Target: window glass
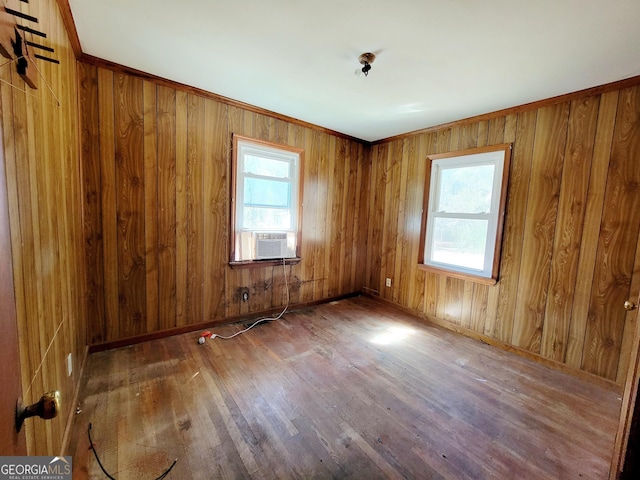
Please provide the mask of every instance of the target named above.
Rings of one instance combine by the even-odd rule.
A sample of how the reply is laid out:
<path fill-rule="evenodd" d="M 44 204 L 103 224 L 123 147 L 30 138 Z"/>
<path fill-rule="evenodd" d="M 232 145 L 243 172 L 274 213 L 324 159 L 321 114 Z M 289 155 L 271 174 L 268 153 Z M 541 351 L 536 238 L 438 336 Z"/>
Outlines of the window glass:
<path fill-rule="evenodd" d="M 490 212 L 495 165 L 479 165 L 471 166 L 441 169 L 441 185 L 438 200 L 438 210 L 453 213 L 486 213 Z"/>
<path fill-rule="evenodd" d="M 488 220 L 441 218 L 434 218 L 434 234 L 433 249 L 431 257 L 434 262 L 459 266 L 478 270 L 482 270 L 484 265 L 484 255 L 486 248 Z"/>
<path fill-rule="evenodd" d="M 246 207 L 243 210 L 243 225 L 246 230 L 265 231 L 285 231 L 290 229 L 291 223 L 291 215 L 289 209 L 258 208 Z"/>
<path fill-rule="evenodd" d="M 277 145 L 269 142 L 257 141 L 234 135 L 233 163 L 234 161 L 232 198 L 233 212 L 231 219 L 231 262 L 249 263 L 255 261 L 299 257 L 302 191 L 300 177 L 302 166 L 302 150 L 286 146 Z"/>
<path fill-rule="evenodd" d="M 289 208 L 290 202 L 291 182 L 286 182 L 276 181 L 257 178 L 245 177 L 244 188 L 244 206 L 260 206 L 283 207 Z"/>
<path fill-rule="evenodd" d="M 281 178 L 290 178 L 290 169 L 291 165 L 290 162 L 282 161 L 248 154 L 244 156 L 244 173 L 248 173 L 265 176 Z"/>
<path fill-rule="evenodd" d="M 477 279 L 485 283 L 495 283 L 498 278 L 501 241 L 506 201 L 506 193 L 511 146 L 507 145 L 494 146 L 430 156 L 425 191 L 421 237 L 421 249 L 419 261 L 422 267 L 464 278 Z"/>

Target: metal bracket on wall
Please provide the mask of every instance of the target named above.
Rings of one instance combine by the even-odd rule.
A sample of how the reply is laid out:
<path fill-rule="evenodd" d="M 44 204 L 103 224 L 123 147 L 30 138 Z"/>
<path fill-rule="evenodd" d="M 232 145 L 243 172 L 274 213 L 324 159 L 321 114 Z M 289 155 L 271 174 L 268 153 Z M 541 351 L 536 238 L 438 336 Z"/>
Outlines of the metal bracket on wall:
<path fill-rule="evenodd" d="M 37 54 L 32 55 L 28 47 L 36 48 L 53 53 L 54 49 L 25 39 L 24 35 L 29 34 L 44 38 L 47 38 L 46 33 L 40 31 L 24 25 L 18 24 L 15 18 L 38 24 L 38 19 L 30 15 L 5 7 L 0 7 L 0 55 L 16 63 L 17 72 L 27 85 L 33 89 L 37 89 L 37 77 L 40 73 L 35 64 L 35 59 L 39 59 L 53 63 L 60 64 L 59 60 L 41 55 Z"/>

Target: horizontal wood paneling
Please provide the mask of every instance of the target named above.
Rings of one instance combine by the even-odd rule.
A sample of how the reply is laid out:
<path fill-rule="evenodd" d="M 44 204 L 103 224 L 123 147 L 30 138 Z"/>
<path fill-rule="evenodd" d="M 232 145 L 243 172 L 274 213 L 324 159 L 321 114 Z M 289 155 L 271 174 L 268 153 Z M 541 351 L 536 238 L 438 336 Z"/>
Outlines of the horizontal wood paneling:
<path fill-rule="evenodd" d="M 640 272 L 640 259 L 635 257 L 640 229 L 640 171 L 637 164 L 640 153 L 640 87 L 632 86 L 623 89 L 567 98 L 565 102 L 551 102 L 535 107 L 431 130 L 373 145 L 368 231 L 369 250 L 365 290 L 428 317 L 492 338 L 529 354 L 554 360 L 619 383 L 624 380 L 631 346 L 627 337 L 635 320 L 622 309 L 623 301 L 637 298 Z M 415 201 L 415 176 L 401 174 L 405 169 L 424 177 L 425 155 L 502 142 L 514 143 L 500 277 L 496 286 L 486 287 L 405 266 L 417 263 L 415 226 L 395 219 L 420 217 L 420 202 Z M 386 277 L 393 279 L 391 288 L 383 286 Z M 400 290 L 409 288 L 410 296 Z"/>
<path fill-rule="evenodd" d="M 86 345 L 85 322 L 85 288 L 83 251 L 82 198 L 78 144 L 78 115 L 76 61 L 55 0 L 43 0 L 27 3 L 9 0 L 5 6 L 39 18 L 38 29 L 47 33 L 47 38 L 26 38 L 56 49 L 50 56 L 60 60 L 59 66 L 36 60 L 38 90 L 29 89 L 16 73 L 14 64 L 4 64 L 0 71 L 0 103 L 9 208 L 12 257 L 1 261 L 13 261 L 15 292 L 24 402 L 30 404 L 36 402 L 45 391 L 60 390 L 62 399 L 62 410 L 56 419 L 45 422 L 38 419 L 28 420 L 25 425 L 28 455 L 58 455 L 61 449 L 66 421 L 74 408 L 72 404 Z M 101 204 L 94 191 L 87 190 L 84 205 L 98 217 Z M 73 375 L 68 377 L 66 369 L 66 355 L 73 354 Z M 96 266 L 96 256 L 103 253 L 97 249 L 88 260 L 92 268 Z M 91 284 L 91 303 L 100 285 Z M 93 142 L 86 142 L 85 147 L 97 155 Z M 96 103 L 88 99 L 87 105 L 90 110 Z M 89 170 L 85 174 L 92 178 L 96 172 Z M 96 128 L 90 128 L 92 135 L 98 134 Z"/>
<path fill-rule="evenodd" d="M 85 228 L 88 263 L 88 307 L 91 317 L 87 339 L 92 344 L 227 319 L 285 305 L 287 283 L 292 302 L 312 302 L 360 291 L 364 282 L 366 213 L 369 172 L 368 147 L 360 142 L 258 113 L 126 73 L 79 62 L 79 77 L 82 118 L 82 147 L 85 189 L 92 192 L 90 204 L 85 198 Z M 234 134 L 291 145 L 305 150 L 302 261 L 296 265 L 230 269 L 228 244 L 231 140 Z M 243 290 L 249 291 L 249 302 L 241 302 Z"/>

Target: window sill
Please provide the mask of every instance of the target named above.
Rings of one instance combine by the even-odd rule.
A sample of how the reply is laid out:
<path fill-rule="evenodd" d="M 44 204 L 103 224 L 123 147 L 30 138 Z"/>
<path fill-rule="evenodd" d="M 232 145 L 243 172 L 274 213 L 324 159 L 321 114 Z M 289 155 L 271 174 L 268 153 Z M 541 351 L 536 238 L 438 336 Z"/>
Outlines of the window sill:
<path fill-rule="evenodd" d="M 477 275 L 474 275 L 447 269 L 439 268 L 428 265 L 422 264 L 418 264 L 418 268 L 422 270 L 429 271 L 435 273 L 470 281 L 491 286 L 496 285 L 497 283 L 497 278 L 482 277 Z"/>
<path fill-rule="evenodd" d="M 290 257 L 292 258 L 278 259 L 252 260 L 248 261 L 233 261 L 229 262 L 230 267 L 234 269 L 239 268 L 256 268 L 270 266 L 279 266 L 283 265 L 283 259 L 285 265 L 292 265 L 299 264 L 303 258 L 299 257 Z"/>

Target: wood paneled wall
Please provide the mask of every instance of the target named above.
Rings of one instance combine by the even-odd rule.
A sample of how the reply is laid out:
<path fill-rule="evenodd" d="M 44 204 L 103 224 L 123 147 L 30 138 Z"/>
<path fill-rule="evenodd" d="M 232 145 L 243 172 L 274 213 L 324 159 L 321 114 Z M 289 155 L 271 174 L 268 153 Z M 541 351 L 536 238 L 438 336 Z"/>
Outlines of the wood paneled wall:
<path fill-rule="evenodd" d="M 78 149 L 76 63 L 56 2 L 52 0 L 32 0 L 29 4 L 14 0 L 9 0 L 5 5 L 38 18 L 37 28 L 47 34 L 47 39 L 32 39 L 56 50 L 51 56 L 61 61 L 59 65 L 36 61 L 38 90 L 29 89 L 15 72 L 15 63 L 3 65 L 0 69 L 0 102 L 13 258 L 1 260 L 13 262 L 15 290 L 24 403 L 28 404 L 38 401 L 44 391 L 61 390 L 62 410 L 57 418 L 46 422 L 37 418 L 25 422 L 28 455 L 59 455 L 67 417 L 75 409 L 72 404 L 85 350 L 84 299 L 84 271 L 80 168 Z M 73 353 L 73 375 L 67 376 L 66 355 Z"/>
<path fill-rule="evenodd" d="M 625 313 L 623 301 L 636 299 L 640 288 L 640 214 L 640 87 L 633 87 L 470 123 L 465 123 L 373 145 L 365 289 L 390 301 L 463 332 L 476 333 L 524 351 L 622 384 L 627 368 L 636 313 Z M 426 155 L 501 143 L 514 143 L 499 283 L 488 286 L 420 270 L 417 263 Z M 384 287 L 387 276 L 393 279 L 392 287 Z"/>
<path fill-rule="evenodd" d="M 636 255 L 640 222 L 638 217 L 640 173 L 634 163 L 640 150 L 640 87 L 616 90 L 452 126 L 367 146 L 357 141 L 279 119 L 167 84 L 94 64 L 79 63 L 81 143 L 84 178 L 85 239 L 88 270 L 88 344 L 96 344 L 235 317 L 284 305 L 286 271 L 293 303 L 312 302 L 364 290 L 466 333 L 478 334 L 526 352 L 621 384 L 627 369 L 634 318 L 622 309 L 623 300 L 636 297 L 640 288 L 640 255 Z M 500 277 L 497 286 L 482 285 L 417 269 L 417 260 L 426 155 L 498 143 L 514 143 Z M 302 263 L 292 266 L 233 269 L 228 266 L 229 194 L 232 133 L 305 148 Z M 241 302 L 243 289 L 250 291 L 249 303 Z M 385 287 L 385 277 L 392 277 L 392 287 Z"/>
<path fill-rule="evenodd" d="M 88 268 L 88 344 L 92 344 L 225 319 L 282 306 L 286 303 L 285 282 L 289 283 L 291 304 L 318 301 L 360 291 L 364 281 L 369 170 L 369 147 L 357 141 L 277 119 L 149 79 L 87 63 L 79 64 L 82 163 L 84 175 L 84 201 L 86 256 Z M 229 265 L 229 197 L 232 133 L 305 149 L 302 261 L 298 265 L 232 269 Z M 242 302 L 242 289 L 249 289 L 249 302 Z"/>

